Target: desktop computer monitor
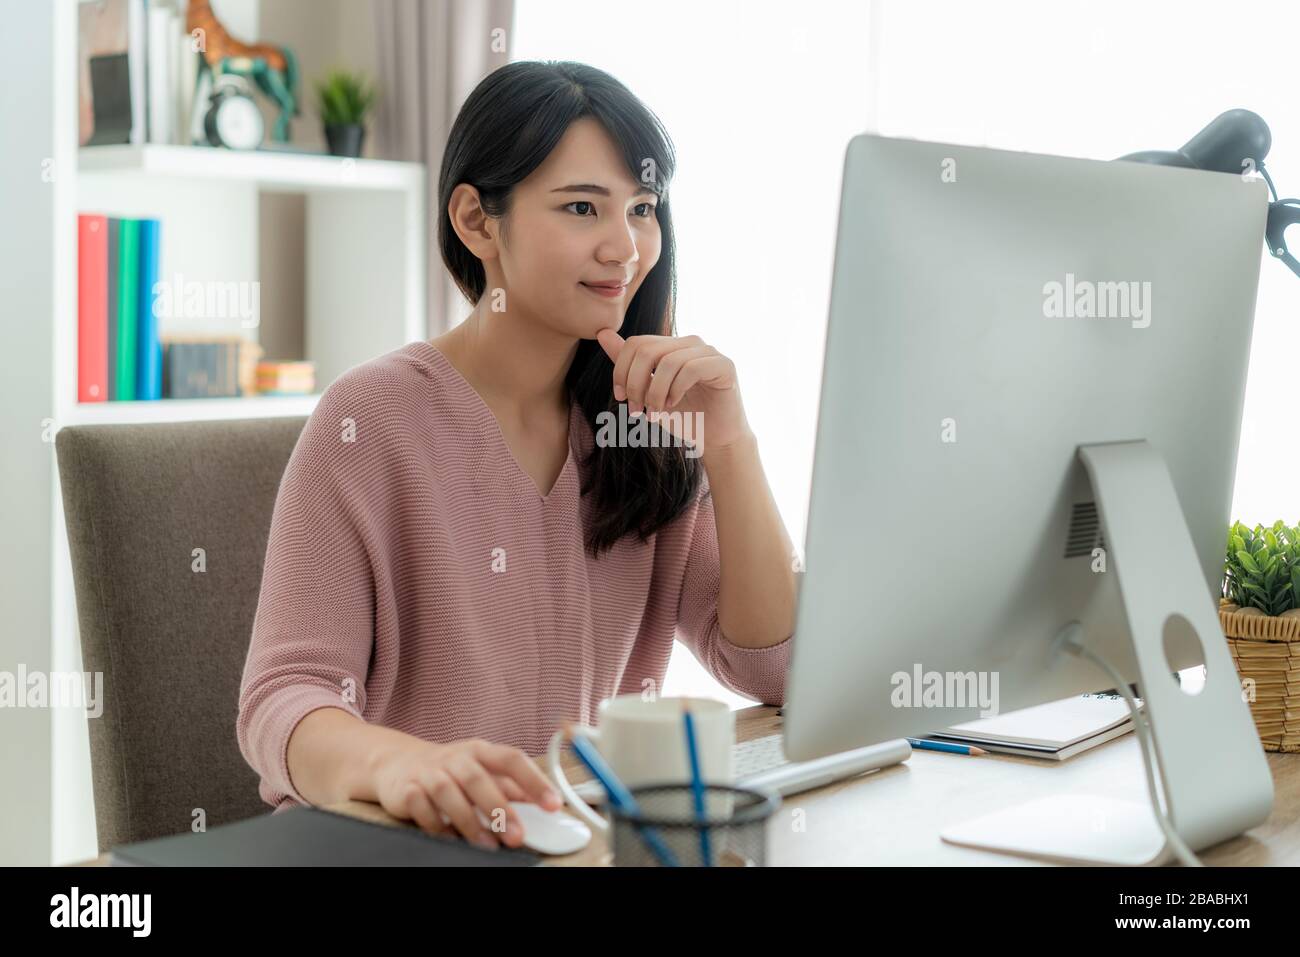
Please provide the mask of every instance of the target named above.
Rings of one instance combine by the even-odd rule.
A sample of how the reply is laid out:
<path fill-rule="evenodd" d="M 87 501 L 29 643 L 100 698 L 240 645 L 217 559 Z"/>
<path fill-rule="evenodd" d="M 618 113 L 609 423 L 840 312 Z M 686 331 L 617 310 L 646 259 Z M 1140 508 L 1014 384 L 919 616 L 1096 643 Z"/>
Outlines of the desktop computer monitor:
<path fill-rule="evenodd" d="M 1140 688 L 1168 819 L 1190 846 L 1204 847 L 1266 819 L 1272 802 L 1271 778 L 1219 626 L 1216 606 L 1227 532 L 1267 203 L 1264 183 L 1226 174 L 859 135 L 846 148 L 806 545 L 784 725 L 786 756 L 802 760 L 1117 685 L 1117 675 Z M 1169 853 L 1149 808 L 1088 807 L 1093 833 L 1080 838 L 1078 817 L 1060 804 L 1037 808 L 1044 832 L 1008 839 L 1036 809 L 1023 808 L 985 827 L 983 847 L 1071 860 L 1154 862 Z M 1204 663 L 1208 671 L 1200 695 L 1185 694 L 1172 673 Z M 1090 856 L 1098 813 L 1106 818 L 1115 844 Z"/>

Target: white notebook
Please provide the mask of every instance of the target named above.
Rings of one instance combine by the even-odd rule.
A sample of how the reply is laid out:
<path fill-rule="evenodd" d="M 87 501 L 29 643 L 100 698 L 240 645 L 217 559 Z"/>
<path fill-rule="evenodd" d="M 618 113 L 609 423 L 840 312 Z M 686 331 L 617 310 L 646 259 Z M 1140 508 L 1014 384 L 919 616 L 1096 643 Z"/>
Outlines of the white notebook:
<path fill-rule="evenodd" d="M 972 744 L 994 752 L 1062 760 L 1134 730 L 1124 697 L 1117 694 L 1084 694 L 1078 696 L 959 724 L 933 732 L 930 738 Z M 1141 708 L 1142 698 L 1135 701 Z"/>

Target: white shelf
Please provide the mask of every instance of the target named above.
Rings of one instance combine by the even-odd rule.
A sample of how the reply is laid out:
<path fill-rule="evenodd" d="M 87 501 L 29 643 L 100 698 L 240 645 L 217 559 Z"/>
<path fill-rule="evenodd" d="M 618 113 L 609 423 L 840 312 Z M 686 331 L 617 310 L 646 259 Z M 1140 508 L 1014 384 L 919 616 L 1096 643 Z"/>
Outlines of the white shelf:
<path fill-rule="evenodd" d="M 265 396 L 127 401 L 113 401 L 94 403 L 77 403 L 71 406 L 60 426 L 104 424 L 147 423 L 301 416 L 310 415 L 320 398 L 319 393 L 303 396 Z"/>
<path fill-rule="evenodd" d="M 115 145 L 79 148 L 78 153 L 79 175 L 136 174 L 249 183 L 271 191 L 296 192 L 371 190 L 405 192 L 422 188 L 424 173 L 423 164 L 367 159 L 350 159 L 324 155 L 269 151 L 244 151 L 195 146 L 146 145 Z"/>

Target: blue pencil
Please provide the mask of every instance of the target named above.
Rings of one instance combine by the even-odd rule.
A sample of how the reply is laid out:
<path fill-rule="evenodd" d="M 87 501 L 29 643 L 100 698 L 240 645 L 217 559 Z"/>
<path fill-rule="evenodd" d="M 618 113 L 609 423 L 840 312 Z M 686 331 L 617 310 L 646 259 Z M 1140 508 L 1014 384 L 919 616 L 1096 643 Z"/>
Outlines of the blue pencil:
<path fill-rule="evenodd" d="M 916 749 L 964 754 L 977 756 L 989 753 L 978 747 L 961 744 L 914 738 L 907 738 L 910 744 Z"/>
<path fill-rule="evenodd" d="M 701 853 L 705 866 L 712 866 L 712 862 L 709 833 L 705 808 L 704 789 L 701 772 L 693 718 L 685 699 L 683 699 L 683 710 L 686 739 L 691 775 L 691 783 L 696 821 L 699 826 L 699 837 Z"/>
<path fill-rule="evenodd" d="M 609 796 L 610 803 L 630 815 L 640 815 L 640 808 L 631 793 L 607 764 L 596 749 L 583 737 L 569 734 L 571 745 L 579 758 L 595 778 L 600 781 Z M 659 836 L 656 829 L 633 822 L 642 837 L 663 866 L 675 867 L 679 866 L 671 851 Z"/>

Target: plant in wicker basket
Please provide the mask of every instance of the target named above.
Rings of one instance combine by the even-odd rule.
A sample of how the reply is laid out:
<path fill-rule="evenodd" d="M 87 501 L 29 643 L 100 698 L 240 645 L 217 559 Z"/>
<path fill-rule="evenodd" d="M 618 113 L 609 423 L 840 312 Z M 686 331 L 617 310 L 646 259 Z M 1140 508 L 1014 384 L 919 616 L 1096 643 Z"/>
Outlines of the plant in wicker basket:
<path fill-rule="evenodd" d="M 1266 750 L 1300 751 L 1300 526 L 1291 527 L 1278 520 L 1270 529 L 1258 525 L 1252 530 L 1238 521 L 1229 528 L 1219 617 L 1249 706 Z"/>
<path fill-rule="evenodd" d="M 1290 528 L 1279 520 L 1270 530 L 1257 525 L 1253 531 L 1238 521 L 1229 530 L 1223 587 L 1223 596 L 1242 608 L 1255 607 L 1267 615 L 1278 615 L 1300 605 L 1300 527 Z"/>

